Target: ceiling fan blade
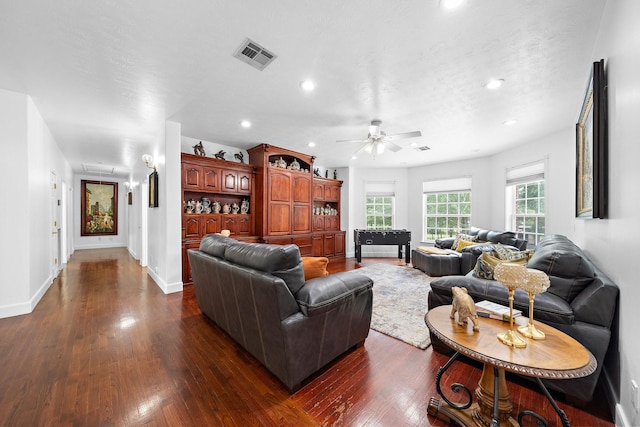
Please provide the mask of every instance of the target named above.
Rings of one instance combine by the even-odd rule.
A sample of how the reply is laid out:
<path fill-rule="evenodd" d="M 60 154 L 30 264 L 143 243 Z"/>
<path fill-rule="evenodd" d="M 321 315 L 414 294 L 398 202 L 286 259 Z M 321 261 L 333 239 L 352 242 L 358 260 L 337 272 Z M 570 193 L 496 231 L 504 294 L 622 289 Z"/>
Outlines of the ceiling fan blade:
<path fill-rule="evenodd" d="M 396 152 L 403 148 L 402 147 L 389 141 L 385 140 L 383 143 L 384 147 L 389 150 L 395 152 Z"/>
<path fill-rule="evenodd" d="M 355 143 L 353 142 L 364 143 L 369 142 L 369 139 L 355 139 L 353 140 L 338 140 L 335 142 L 344 143 Z"/>
<path fill-rule="evenodd" d="M 354 155 L 357 155 L 364 151 L 365 151 L 366 147 L 370 145 L 371 143 L 372 142 L 368 140 L 364 140 L 365 144 L 364 144 L 354 152 Z"/>
<path fill-rule="evenodd" d="M 394 140 L 418 137 L 422 136 L 421 131 L 414 131 L 412 132 L 408 132 L 389 135 L 385 135 L 385 140 Z"/>

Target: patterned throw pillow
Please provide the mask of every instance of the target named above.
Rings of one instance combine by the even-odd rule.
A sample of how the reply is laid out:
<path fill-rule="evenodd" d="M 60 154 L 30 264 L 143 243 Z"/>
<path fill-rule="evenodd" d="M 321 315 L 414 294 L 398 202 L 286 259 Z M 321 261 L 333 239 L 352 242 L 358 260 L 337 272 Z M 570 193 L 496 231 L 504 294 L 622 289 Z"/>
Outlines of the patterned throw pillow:
<path fill-rule="evenodd" d="M 458 252 L 462 252 L 463 249 L 469 246 L 473 246 L 477 244 L 477 242 L 460 239 L 456 247 L 456 251 Z"/>
<path fill-rule="evenodd" d="M 474 268 L 474 275 L 480 278 L 490 280 L 495 280 L 493 275 L 495 267 L 499 264 L 505 262 L 514 263 L 524 265 L 528 262 L 528 257 L 515 260 L 504 260 L 497 257 L 488 252 L 483 252 L 478 258 L 476 264 Z"/>
<path fill-rule="evenodd" d="M 477 236 L 474 236 L 462 233 L 458 233 L 455 238 L 453 243 L 451 247 L 452 250 L 458 250 L 457 247 L 460 240 L 464 240 L 470 242 L 476 242 L 478 241 Z"/>
<path fill-rule="evenodd" d="M 494 246 L 493 252 L 495 256 L 502 260 L 509 261 L 514 261 L 524 259 L 529 260 L 531 256 L 533 251 L 528 250 L 526 251 L 522 251 L 512 250 L 499 243 Z"/>

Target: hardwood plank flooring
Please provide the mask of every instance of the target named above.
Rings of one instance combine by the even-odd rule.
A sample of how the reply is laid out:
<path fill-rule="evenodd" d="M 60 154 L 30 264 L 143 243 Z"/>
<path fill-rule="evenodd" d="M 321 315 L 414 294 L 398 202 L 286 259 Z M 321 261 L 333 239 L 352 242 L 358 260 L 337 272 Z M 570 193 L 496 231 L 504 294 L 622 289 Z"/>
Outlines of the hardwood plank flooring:
<path fill-rule="evenodd" d="M 67 265 L 31 314 L 0 320 L 0 426 L 123 426 L 142 425 L 165 426 L 335 426 L 444 426 L 443 422 L 427 415 L 429 398 L 436 395 L 434 382 L 437 369 L 449 359 L 429 348 L 423 351 L 372 330 L 364 345 L 341 357 L 292 395 L 261 365 L 200 313 L 191 286 L 180 293 L 165 295 L 124 248 L 76 251 Z M 601 395 L 586 407 L 577 409 L 560 399 L 559 403 L 575 426 L 614 426 Z M 509 382 L 515 412 L 536 407 L 553 425 L 558 423 L 545 398 L 528 384 Z M 444 383 L 461 382 L 474 390 L 482 372 L 474 363 L 457 362 L 443 377 Z M 353 259 L 329 263 L 330 272 L 359 268 Z M 363 265 L 379 262 L 398 263 L 395 259 L 363 259 Z"/>

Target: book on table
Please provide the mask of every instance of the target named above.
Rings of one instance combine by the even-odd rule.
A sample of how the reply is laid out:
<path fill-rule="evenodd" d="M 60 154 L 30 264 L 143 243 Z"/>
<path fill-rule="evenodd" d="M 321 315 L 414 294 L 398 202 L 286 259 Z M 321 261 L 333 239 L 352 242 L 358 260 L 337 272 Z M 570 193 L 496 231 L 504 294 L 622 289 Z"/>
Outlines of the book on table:
<path fill-rule="evenodd" d="M 510 321 L 509 312 L 509 307 L 496 303 L 486 300 L 478 302 L 475 305 L 478 316 L 496 319 L 506 321 Z M 521 310 L 513 309 L 513 317 L 514 319 L 522 315 Z"/>

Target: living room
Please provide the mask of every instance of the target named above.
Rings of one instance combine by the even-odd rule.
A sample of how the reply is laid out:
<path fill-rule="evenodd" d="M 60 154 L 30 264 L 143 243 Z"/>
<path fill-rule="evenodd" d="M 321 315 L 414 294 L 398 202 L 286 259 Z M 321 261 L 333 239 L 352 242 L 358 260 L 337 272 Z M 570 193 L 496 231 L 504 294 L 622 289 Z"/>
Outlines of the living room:
<path fill-rule="evenodd" d="M 422 198 L 424 182 L 445 178 L 472 177 L 472 224 L 495 229 L 505 229 L 505 173 L 507 169 L 540 161 L 545 164 L 546 232 L 564 234 L 582 248 L 620 287 L 619 324 L 619 378 L 607 378 L 615 407 L 617 425 L 637 425 L 638 417 L 630 382 L 640 378 L 640 366 L 635 356 L 640 349 L 632 331 L 636 320 L 634 303 L 640 300 L 639 292 L 635 287 L 625 242 L 638 216 L 638 202 L 622 200 L 621 194 L 632 194 L 640 173 L 634 165 L 639 149 L 635 143 L 635 121 L 640 109 L 637 93 L 639 61 L 637 57 L 639 34 L 636 23 L 640 10 L 634 0 L 596 2 L 603 11 L 598 27 L 586 29 L 595 39 L 582 75 L 570 76 L 584 88 L 588 78 L 590 62 L 604 58 L 607 70 L 609 107 L 609 219 L 577 219 L 575 213 L 575 183 L 576 167 L 575 122 L 567 123 L 565 127 L 550 129 L 542 136 L 490 155 L 420 166 L 368 167 L 327 167 L 330 171 L 337 170 L 338 178 L 344 181 L 343 229 L 347 230 L 347 257 L 353 257 L 352 229 L 364 227 L 364 182 L 369 181 L 395 182 L 396 227 L 411 230 L 415 246 L 422 240 L 423 227 Z M 0 287 L 0 313 L 4 318 L 33 311 L 65 262 L 64 255 L 83 248 L 117 246 L 126 246 L 136 258 L 145 259 L 151 276 L 165 293 L 181 291 L 180 266 L 173 261 L 180 258 L 180 208 L 181 204 L 179 159 L 185 143 L 200 139 L 219 147 L 202 135 L 183 135 L 180 121 L 170 120 L 144 149 L 156 159 L 160 179 L 159 208 L 146 210 L 144 179 L 150 172 L 136 154 L 131 177 L 108 178 L 119 183 L 122 233 L 110 240 L 83 240 L 76 225 L 79 221 L 80 179 L 97 178 L 72 168 L 67 158 L 72 156 L 58 147 L 65 135 L 56 136 L 39 110 L 37 97 L 31 99 L 32 91 L 41 90 L 26 84 L 10 84 L 4 79 L 0 91 L 0 134 L 6 154 L 0 161 L 5 186 L 1 190 L 5 200 L 11 200 L 0 213 L 4 239 Z M 51 171 L 55 171 L 60 193 L 64 189 L 68 196 L 58 198 L 68 203 L 69 242 L 58 253 L 61 260 L 52 265 L 51 230 L 48 217 L 41 214 L 51 203 Z M 127 209 L 124 185 L 126 181 L 141 183 L 133 187 L 133 207 Z M 577 119 L 582 102 L 580 93 L 574 103 L 573 118 Z M 25 217 L 27 229 L 15 227 L 17 217 Z M 7 51 L 6 36 L 0 50 Z M 144 235 L 137 228 L 149 230 Z M 362 117 L 366 131 L 367 118 Z"/>

